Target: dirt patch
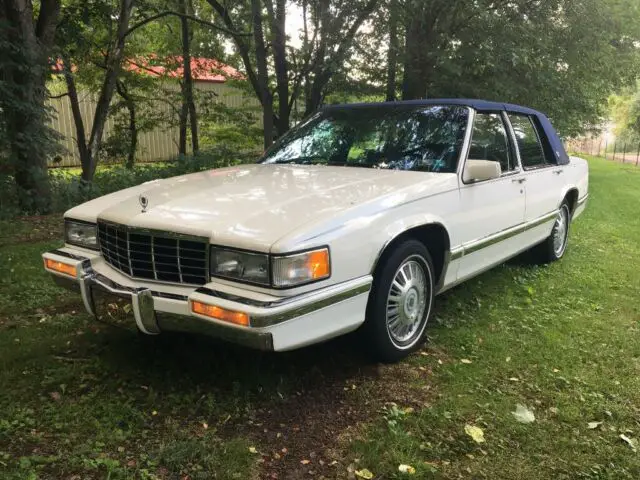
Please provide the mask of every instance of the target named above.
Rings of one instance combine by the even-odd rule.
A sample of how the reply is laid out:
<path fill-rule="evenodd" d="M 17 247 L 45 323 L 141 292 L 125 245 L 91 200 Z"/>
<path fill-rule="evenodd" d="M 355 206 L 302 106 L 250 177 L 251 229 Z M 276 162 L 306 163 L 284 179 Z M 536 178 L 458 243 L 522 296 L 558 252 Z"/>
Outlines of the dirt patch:
<path fill-rule="evenodd" d="M 285 479 L 295 480 L 305 478 L 343 478 L 349 476 L 348 470 L 354 459 L 344 457 L 343 453 L 346 445 L 361 435 L 363 426 L 380 417 L 384 406 L 394 403 L 402 407 L 422 408 L 428 403 L 430 392 L 426 389 L 421 391 L 412 386 L 419 375 L 428 378 L 430 372 L 421 370 L 407 362 L 390 365 L 373 364 L 365 355 L 354 355 L 349 358 L 340 355 L 342 361 L 350 362 L 343 369 L 312 373 L 305 378 L 304 386 L 287 398 L 258 409 L 244 424 L 232 426 L 233 431 L 255 439 L 261 465 L 260 478 Z"/>
<path fill-rule="evenodd" d="M 4 222 L 0 234 L 0 247 L 13 245 L 21 243 L 32 243 L 57 240 L 62 240 L 64 232 L 64 224 L 62 214 L 53 214 L 42 216 L 30 216 L 18 217 L 10 222 Z"/>

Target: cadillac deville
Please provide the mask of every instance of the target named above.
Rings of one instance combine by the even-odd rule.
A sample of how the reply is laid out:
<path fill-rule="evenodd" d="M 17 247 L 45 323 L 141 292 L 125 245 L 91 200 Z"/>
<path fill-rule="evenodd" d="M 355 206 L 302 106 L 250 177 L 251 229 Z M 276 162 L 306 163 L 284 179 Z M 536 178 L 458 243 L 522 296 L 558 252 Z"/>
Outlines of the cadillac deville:
<path fill-rule="evenodd" d="M 558 261 L 565 253 L 570 224 L 585 208 L 588 195 L 588 164 L 582 159 L 569 157 L 546 116 L 526 107 L 476 100 L 432 100 L 406 102 L 331 106 L 320 110 L 281 138 L 255 165 L 241 165 L 153 181 L 93 200 L 65 212 L 65 247 L 44 253 L 44 266 L 57 282 L 80 292 L 87 312 L 98 315 L 95 295 L 106 293 L 127 299 L 133 313 L 131 321 L 144 334 L 154 335 L 164 331 L 200 332 L 260 349 L 283 351 L 299 348 L 359 329 L 360 338 L 382 361 L 400 360 L 421 343 L 436 295 L 529 249 L 539 262 Z"/>

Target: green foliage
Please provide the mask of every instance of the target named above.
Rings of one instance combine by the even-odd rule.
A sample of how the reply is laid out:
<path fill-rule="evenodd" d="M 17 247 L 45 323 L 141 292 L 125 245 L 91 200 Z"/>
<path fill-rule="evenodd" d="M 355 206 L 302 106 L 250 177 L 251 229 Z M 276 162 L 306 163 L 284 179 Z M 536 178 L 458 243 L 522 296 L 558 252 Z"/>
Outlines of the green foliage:
<path fill-rule="evenodd" d="M 88 185 L 83 183 L 78 175 L 77 170 L 55 169 L 48 171 L 52 194 L 51 211 L 60 212 L 91 199 L 156 179 L 167 178 L 184 174 L 256 161 L 258 154 L 255 150 L 247 150 L 248 146 L 259 144 L 259 137 L 240 136 L 232 129 L 227 139 L 233 139 L 234 143 L 227 141 L 207 149 L 196 156 L 179 157 L 171 161 L 160 163 L 137 164 L 132 170 L 122 165 L 106 166 L 98 169 L 92 183 Z M 20 208 L 13 188 L 2 188 L 3 184 L 9 187 L 13 185 L 13 177 L 6 175 L 0 175 L 0 219 L 7 219 L 23 213 Z"/>
<path fill-rule="evenodd" d="M 640 61 L 637 45 L 640 38 L 640 5 L 634 0 L 556 0 L 540 2 L 514 1 L 441 2 L 437 0 L 394 2 L 387 0 L 373 18 L 374 29 L 359 36 L 358 47 L 362 53 L 350 60 L 352 81 L 343 83 L 341 89 L 353 92 L 363 91 L 363 83 L 378 88 L 379 95 L 383 94 L 387 66 L 385 56 L 388 45 L 390 8 L 399 9 L 401 45 L 405 44 L 404 24 L 417 15 L 424 15 L 422 31 L 427 33 L 427 40 L 416 45 L 418 59 L 424 59 L 421 74 L 427 96 L 433 98 L 445 97 L 482 98 L 531 106 L 548 114 L 562 136 L 572 136 L 600 125 L 607 114 L 607 97 L 615 90 L 634 81 Z M 403 84 L 403 55 L 399 55 L 399 84 Z"/>
<path fill-rule="evenodd" d="M 46 183 L 46 160 L 61 150 L 56 143 L 60 136 L 46 124 L 52 112 L 44 106 L 44 78 L 48 77 L 47 60 L 29 50 L 20 38 L 15 25 L 10 24 L 0 17 L 0 112 L 0 175 L 17 175 L 18 182 L 9 188 L 15 189 L 22 208 L 32 212 L 46 212 L 48 208 L 48 189 Z"/>
<path fill-rule="evenodd" d="M 640 141 L 640 81 L 636 81 L 634 86 L 623 89 L 621 93 L 612 95 L 609 99 L 609 107 L 612 120 L 615 125 L 614 132 L 617 138 L 625 142 L 636 144 Z"/>

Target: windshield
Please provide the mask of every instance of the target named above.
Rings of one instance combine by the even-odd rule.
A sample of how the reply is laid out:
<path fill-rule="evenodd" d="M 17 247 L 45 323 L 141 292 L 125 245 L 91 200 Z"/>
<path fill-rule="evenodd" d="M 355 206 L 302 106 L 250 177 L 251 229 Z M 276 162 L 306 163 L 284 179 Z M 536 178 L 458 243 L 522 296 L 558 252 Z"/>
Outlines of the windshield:
<path fill-rule="evenodd" d="M 288 133 L 267 153 L 260 163 L 273 164 L 330 165 L 431 172 L 445 172 L 452 173 L 456 171 L 468 118 L 468 108 L 456 106 L 396 106 L 376 108 L 370 107 L 331 109 L 319 113 Z"/>

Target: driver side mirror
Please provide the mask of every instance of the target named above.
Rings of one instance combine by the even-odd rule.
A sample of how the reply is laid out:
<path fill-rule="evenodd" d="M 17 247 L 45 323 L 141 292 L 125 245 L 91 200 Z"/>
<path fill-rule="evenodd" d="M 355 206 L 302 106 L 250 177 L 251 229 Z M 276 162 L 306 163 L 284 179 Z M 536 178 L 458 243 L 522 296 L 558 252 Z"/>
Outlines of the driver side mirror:
<path fill-rule="evenodd" d="M 463 181 L 466 183 L 470 183 L 483 181 L 493 179 L 500 177 L 502 173 L 500 163 L 495 161 L 483 160 L 474 160 L 468 159 L 466 162 L 463 174 Z"/>

